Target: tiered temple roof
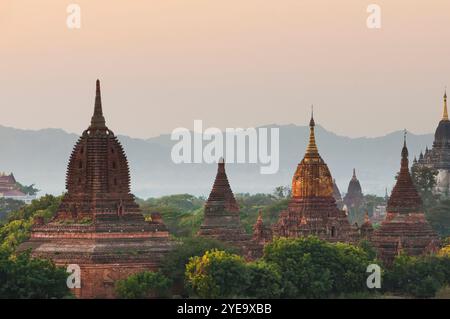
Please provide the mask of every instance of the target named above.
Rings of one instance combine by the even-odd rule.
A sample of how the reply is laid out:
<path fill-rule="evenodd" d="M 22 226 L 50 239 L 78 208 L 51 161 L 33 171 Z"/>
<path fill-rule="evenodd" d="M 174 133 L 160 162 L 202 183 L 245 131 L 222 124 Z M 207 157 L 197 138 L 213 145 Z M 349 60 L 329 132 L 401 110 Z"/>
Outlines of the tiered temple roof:
<path fill-rule="evenodd" d="M 0 173 L 0 196 L 12 196 L 16 197 L 25 196 L 25 195 L 19 188 L 13 173 L 8 174 L 10 175 L 4 173 Z"/>
<path fill-rule="evenodd" d="M 288 210 L 281 213 L 278 221 L 273 228 L 273 232 L 274 236 L 283 237 L 295 237 L 313 235 L 332 241 L 351 241 L 354 233 L 350 225 L 344 212 L 338 209 L 336 205 L 336 201 L 333 195 L 333 180 L 328 167 L 320 155 L 316 144 L 314 131 L 315 123 L 312 115 L 310 123 L 310 134 L 309 141 L 306 152 L 302 160 L 298 165 L 292 180 L 292 197 L 288 206 Z"/>
<path fill-rule="evenodd" d="M 377 249 L 379 258 L 384 261 L 387 265 L 391 264 L 395 257 L 401 250 L 409 255 L 415 256 L 428 253 L 438 248 L 439 242 L 437 235 L 426 220 L 423 212 L 422 201 L 413 183 L 408 166 L 408 151 L 405 139 L 401 154 L 401 167 L 396 184 L 393 189 L 388 202 L 386 219 L 374 233 L 372 239 L 374 247 Z"/>
<path fill-rule="evenodd" d="M 356 175 L 356 171 L 357 170 L 353 169 L 353 174 L 348 186 L 347 192 L 344 197 L 343 201 L 347 208 L 349 212 L 349 219 L 351 223 L 355 223 L 362 224 L 363 222 L 363 211 L 362 211 L 364 203 L 364 197 L 360 183 Z"/>
<path fill-rule="evenodd" d="M 225 160 L 221 158 L 218 164 L 218 168 L 215 180 L 210 194 L 204 209 L 204 220 L 197 235 L 204 237 L 222 241 L 239 249 L 241 254 L 248 259 L 253 259 L 262 255 L 262 245 L 252 240 L 252 236 L 246 233 L 240 221 L 240 210 L 230 186 L 225 169 Z"/>
<path fill-rule="evenodd" d="M 263 245 L 272 240 L 272 234 L 271 229 L 264 224 L 262 213 L 263 212 L 259 211 L 257 220 L 253 228 L 253 241 L 259 244 Z"/>
<path fill-rule="evenodd" d="M 79 264 L 82 272 L 81 287 L 74 292 L 79 296 L 84 298 L 114 297 L 114 281 L 138 271 L 157 269 L 161 260 L 171 247 L 168 230 L 157 214 L 154 215 L 151 222 L 145 221 L 143 216 L 130 191 L 130 181 L 128 163 L 122 147 L 112 131 L 106 127 L 102 109 L 100 83 L 97 79 L 94 113 L 89 127 L 83 133 L 76 144 L 69 160 L 66 182 L 67 193 L 64 195 L 56 216 L 48 224 L 38 218 L 32 229 L 30 241 L 22 245 L 21 249 L 31 248 L 34 256 L 53 259 L 57 265 Z"/>
<path fill-rule="evenodd" d="M 219 162 L 216 177 L 211 191 L 204 209 L 204 219 L 199 231 L 198 235 L 229 242 L 248 240 L 248 236 L 245 232 L 241 224 L 240 219 L 239 207 L 232 192 L 225 169 L 225 162 L 222 157 Z"/>

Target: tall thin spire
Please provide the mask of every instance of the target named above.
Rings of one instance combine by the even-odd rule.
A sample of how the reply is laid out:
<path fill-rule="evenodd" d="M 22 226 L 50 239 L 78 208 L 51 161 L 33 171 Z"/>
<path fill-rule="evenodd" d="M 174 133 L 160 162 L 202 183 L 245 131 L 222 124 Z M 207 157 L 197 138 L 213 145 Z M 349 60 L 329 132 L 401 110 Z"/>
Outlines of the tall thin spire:
<path fill-rule="evenodd" d="M 445 89 L 444 98 L 444 107 L 442 120 L 447 121 L 449 120 L 448 116 L 447 103 L 447 96 L 446 91 Z"/>
<path fill-rule="evenodd" d="M 408 168 L 408 151 L 406 143 L 407 130 L 405 128 L 404 133 L 404 142 L 401 154 L 402 156 L 402 160 L 401 165 L 402 163 L 402 169 L 405 163 L 406 164 L 406 168 Z"/>
<path fill-rule="evenodd" d="M 105 119 L 103 115 L 102 108 L 101 95 L 100 82 L 97 78 L 96 85 L 96 91 L 95 102 L 94 111 L 93 115 L 91 119 L 91 128 L 104 128 L 106 127 L 105 123 Z"/>
<path fill-rule="evenodd" d="M 356 179 L 356 172 L 354 167 L 353 170 L 353 174 L 352 178 L 355 179 Z"/>
<path fill-rule="evenodd" d="M 313 116 L 313 104 L 311 107 L 311 117 L 309 125 L 310 127 L 310 132 L 309 141 L 306 152 L 309 154 L 313 154 L 318 153 L 317 144 L 316 146 L 315 138 L 315 134 L 314 130 L 315 124 Z"/>

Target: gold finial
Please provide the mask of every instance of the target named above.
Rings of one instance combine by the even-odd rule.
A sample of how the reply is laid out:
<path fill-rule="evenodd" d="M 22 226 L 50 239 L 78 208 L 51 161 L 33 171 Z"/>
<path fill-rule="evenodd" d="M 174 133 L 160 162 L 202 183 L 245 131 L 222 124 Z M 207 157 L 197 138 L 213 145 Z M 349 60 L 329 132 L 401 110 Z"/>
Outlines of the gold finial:
<path fill-rule="evenodd" d="M 444 99 L 444 108 L 442 120 L 448 121 L 449 120 L 448 116 L 447 103 L 447 97 L 446 90 L 445 88 Z"/>
<path fill-rule="evenodd" d="M 309 143 L 307 147 L 307 153 L 311 154 L 314 153 L 318 153 L 318 151 L 315 140 L 315 134 L 314 130 L 315 124 L 313 116 L 313 106 L 311 106 L 311 111 L 310 130 Z"/>

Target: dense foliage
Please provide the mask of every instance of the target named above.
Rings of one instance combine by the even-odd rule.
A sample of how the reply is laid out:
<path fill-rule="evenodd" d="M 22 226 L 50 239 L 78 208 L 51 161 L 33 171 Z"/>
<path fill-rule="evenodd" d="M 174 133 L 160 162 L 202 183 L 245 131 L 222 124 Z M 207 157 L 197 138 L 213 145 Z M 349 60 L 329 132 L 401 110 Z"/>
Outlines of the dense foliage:
<path fill-rule="evenodd" d="M 425 298 L 434 297 L 437 291 L 446 285 L 450 285 L 450 257 L 432 257 L 428 256 L 424 257 L 413 257 L 401 255 L 396 258 L 392 267 L 385 274 L 383 286 L 384 291 L 397 293 L 403 295 L 408 295 L 420 298 Z"/>
<path fill-rule="evenodd" d="M 342 294 L 366 291 L 367 266 L 373 262 L 364 250 L 358 247 L 342 243 L 332 244 L 313 237 L 308 238 L 286 239 L 277 239 L 266 246 L 263 259 L 256 262 L 246 263 L 238 256 L 221 251 L 214 250 L 206 252 L 202 257 L 191 258 L 189 263 L 186 267 L 186 281 L 196 295 L 203 298 L 232 297 L 240 296 L 244 297 L 267 298 L 285 297 L 290 298 L 325 298 Z M 236 279 L 231 280 L 230 275 L 234 275 Z"/>
<path fill-rule="evenodd" d="M 0 249 L 8 251 L 10 253 L 14 252 L 18 245 L 29 238 L 29 231 L 35 217 L 40 216 L 47 220 L 51 218 L 55 214 L 60 202 L 60 197 L 56 197 L 51 195 L 46 195 L 38 199 L 33 200 L 31 204 L 20 207 L 17 211 L 11 212 L 8 214 L 6 223 L 0 226 Z"/>
<path fill-rule="evenodd" d="M 171 234 L 182 237 L 188 236 L 192 236 L 198 229 L 202 221 L 204 200 L 189 194 L 179 194 L 175 195 L 165 196 L 158 198 L 150 198 L 146 200 L 137 200 L 146 216 L 156 212 L 160 213 Z"/>
<path fill-rule="evenodd" d="M 65 270 L 57 267 L 51 262 L 47 260 L 30 258 L 29 253 L 23 253 L 13 257 L 4 251 L 0 251 L 0 298 L 61 298 L 71 296 L 66 284 L 67 274 Z"/>
<path fill-rule="evenodd" d="M 283 294 L 284 297 L 289 297 L 293 298 L 297 297 L 316 298 L 326 297 L 342 293 L 362 291 L 366 289 L 365 282 L 367 275 L 366 270 L 368 265 L 373 262 L 365 251 L 358 247 L 342 243 L 332 244 L 313 237 L 289 239 L 284 238 L 276 239 L 265 247 L 264 256 L 265 261 L 276 264 L 280 268 L 285 288 Z"/>
<path fill-rule="evenodd" d="M 186 277 L 188 286 L 195 294 L 201 298 L 228 298 L 242 296 L 245 290 L 249 283 L 249 278 L 244 259 L 238 255 L 232 254 L 217 250 L 212 250 L 206 252 L 202 257 L 192 257 L 186 267 Z"/>
<path fill-rule="evenodd" d="M 14 211 L 18 211 L 21 207 L 25 205 L 26 204 L 22 201 L 15 200 L 10 198 L 0 198 L 0 224 L 2 224 L 6 219 L 7 215 Z"/>
<path fill-rule="evenodd" d="M 450 236 L 450 199 L 444 199 L 440 201 L 434 206 L 430 209 L 426 215 L 428 220 L 435 231 L 442 236 Z"/>
<path fill-rule="evenodd" d="M 170 295 L 171 280 L 159 272 L 144 271 L 132 275 L 125 279 L 116 281 L 115 288 L 116 292 L 119 298 L 128 299 L 160 298 L 171 296 Z"/>
<path fill-rule="evenodd" d="M 156 212 L 160 213 L 171 234 L 177 237 L 191 237 L 197 233 L 203 219 L 203 209 L 205 201 L 203 197 L 197 197 L 187 194 L 180 194 L 176 195 L 164 196 L 160 198 L 150 198 L 146 200 L 137 200 L 146 216 Z M 236 194 L 235 196 L 240 208 L 240 215 L 242 224 L 245 230 L 249 233 L 253 231 L 253 226 L 256 221 L 259 211 L 263 214 L 265 222 L 272 225 L 278 218 L 279 212 L 287 208 L 290 193 L 288 187 L 278 187 L 282 190 L 275 190 L 273 194 L 257 194 L 251 195 L 246 193 L 242 194 Z"/>
<path fill-rule="evenodd" d="M 209 239 L 195 237 L 193 238 L 184 238 L 179 243 L 164 259 L 161 269 L 166 276 L 171 279 L 181 294 L 186 295 L 186 291 L 183 289 L 186 265 L 191 257 L 202 256 L 209 250 L 216 249 L 232 253 L 236 252 L 236 249 L 229 247 L 222 242 Z"/>

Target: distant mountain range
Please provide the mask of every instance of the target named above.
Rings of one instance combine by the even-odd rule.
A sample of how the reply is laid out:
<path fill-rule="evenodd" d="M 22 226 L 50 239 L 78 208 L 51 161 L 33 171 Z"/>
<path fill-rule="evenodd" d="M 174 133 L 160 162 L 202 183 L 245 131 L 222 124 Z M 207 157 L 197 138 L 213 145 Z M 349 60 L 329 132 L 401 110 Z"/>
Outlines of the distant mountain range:
<path fill-rule="evenodd" d="M 342 193 L 345 193 L 354 167 L 365 193 L 384 195 L 386 186 L 390 191 L 394 183 L 394 177 L 400 166 L 400 154 L 403 141 L 403 131 L 397 131 L 381 137 L 371 138 L 352 138 L 340 136 L 326 130 L 320 126 L 316 126 L 316 140 L 320 153 L 328 165 Z M 0 171 L 13 172 L 17 180 L 23 184 L 34 184 L 41 190 L 40 195 L 47 193 L 58 194 L 64 191 L 66 167 L 71 151 L 78 136 L 59 129 L 25 130 L 0 126 Z M 128 157 L 131 173 L 132 191 L 136 196 L 144 198 L 179 193 L 188 193 L 196 195 L 208 195 L 215 177 L 216 164 L 174 164 L 171 159 L 171 150 L 176 141 L 172 141 L 168 134 L 148 139 L 140 139 L 123 136 L 118 136 Z M 284 125 L 268 125 L 267 128 L 278 127 L 280 134 L 280 169 L 276 175 L 260 175 L 260 164 L 227 164 L 227 171 L 233 192 L 272 192 L 276 186 L 289 185 L 297 164 L 302 159 L 308 139 L 309 131 L 308 126 Z M 407 139 L 411 163 L 413 158 L 428 146 L 432 146 L 433 134 L 416 135 L 409 133 Z"/>

